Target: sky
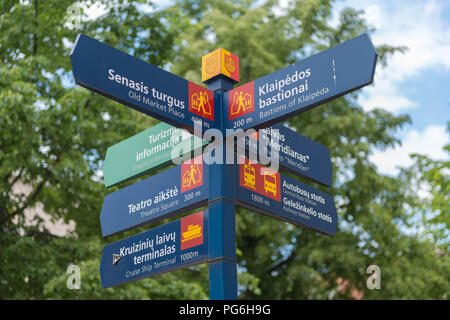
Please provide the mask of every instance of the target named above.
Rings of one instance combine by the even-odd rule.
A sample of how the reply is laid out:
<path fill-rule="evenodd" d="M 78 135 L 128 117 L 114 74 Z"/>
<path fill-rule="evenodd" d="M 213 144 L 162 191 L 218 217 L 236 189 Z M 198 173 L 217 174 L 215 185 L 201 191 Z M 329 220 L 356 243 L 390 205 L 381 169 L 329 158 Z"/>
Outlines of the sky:
<path fill-rule="evenodd" d="M 380 173 L 395 175 L 400 167 L 406 167 L 412 164 L 409 154 L 418 153 L 427 155 L 433 159 L 448 160 L 449 156 L 442 148 L 450 142 L 446 124 L 450 119 L 450 1 L 428 0 L 388 1 L 384 0 L 340 0 L 335 2 L 331 24 L 336 23 L 340 11 L 347 6 L 364 11 L 364 15 L 369 25 L 376 29 L 370 36 L 375 46 L 383 44 L 408 47 L 405 53 L 397 53 L 388 58 L 387 67 L 377 66 L 373 85 L 361 89 L 358 102 L 365 111 L 379 108 L 389 111 L 396 115 L 408 114 L 413 122 L 394 134 L 403 144 L 384 150 L 373 149 L 370 158 L 377 166 Z M 103 13 L 101 8 L 92 7 L 88 14 L 92 19 Z M 281 7 L 286 6 L 290 0 L 281 0 Z M 160 6 L 168 1 L 157 0 Z"/>
<path fill-rule="evenodd" d="M 371 0 L 345 0 L 337 2 L 333 12 L 336 20 L 338 12 L 347 6 L 362 10 L 369 25 L 377 30 L 370 35 L 375 46 L 385 44 L 396 46 L 405 46 L 409 49 L 403 53 L 397 53 L 390 57 L 386 67 L 377 66 L 373 85 L 362 89 L 358 102 L 364 110 L 379 108 L 389 111 L 396 115 L 408 114 L 413 122 L 395 134 L 402 142 L 401 146 L 384 150 L 374 150 L 370 159 L 377 165 L 380 172 L 393 175 L 398 172 L 398 167 L 404 167 L 411 164 L 410 153 L 424 154 L 434 159 L 448 159 L 448 155 L 442 148 L 449 143 L 449 136 L 446 130 L 447 123 L 450 119 L 450 1 L 424 0 L 393 1 Z"/>

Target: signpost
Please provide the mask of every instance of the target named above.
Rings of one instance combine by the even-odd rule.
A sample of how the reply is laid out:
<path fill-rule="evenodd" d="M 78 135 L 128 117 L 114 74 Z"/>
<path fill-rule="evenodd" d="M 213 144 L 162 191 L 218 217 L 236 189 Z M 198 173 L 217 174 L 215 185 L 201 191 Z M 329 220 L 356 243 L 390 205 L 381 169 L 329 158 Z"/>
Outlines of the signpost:
<path fill-rule="evenodd" d="M 107 236 L 152 222 L 175 215 L 183 211 L 187 211 L 205 205 L 208 197 L 209 172 L 206 165 L 192 160 L 190 163 L 185 163 L 169 169 L 114 192 L 107 195 L 106 194 L 100 216 L 101 227 L 103 236 Z"/>
<path fill-rule="evenodd" d="M 236 190 L 236 198 L 241 205 L 287 222 L 304 227 L 332 236 L 336 235 L 337 223 L 337 215 L 332 196 L 308 186 L 294 179 L 274 171 L 259 164 L 245 160 L 245 163 L 239 165 L 236 180 L 240 183 Z"/>
<path fill-rule="evenodd" d="M 234 129 L 264 129 L 259 136 L 262 147 L 255 140 L 249 139 L 237 149 L 239 160 L 246 149 L 259 154 L 261 160 L 271 159 L 269 152 L 273 150 L 279 151 L 279 163 L 283 169 L 327 186 L 331 186 L 333 170 L 327 148 L 278 123 L 287 118 L 310 109 L 369 84 L 373 81 L 377 54 L 368 36 L 364 34 L 292 65 L 233 89 L 234 84 L 239 81 L 239 58 L 226 50 L 218 49 L 202 58 L 202 81 L 208 85 L 207 89 L 102 43 L 80 33 L 71 54 L 71 59 L 75 81 L 82 86 L 167 123 L 153 127 L 108 149 L 104 167 L 105 185 L 110 186 L 169 165 L 174 147 L 176 156 L 196 150 L 207 143 L 199 138 L 184 137 L 177 128 L 185 128 L 196 134 L 212 128 L 224 135 L 232 134 Z M 171 168 L 105 196 L 100 218 L 103 237 L 207 205 L 208 209 L 105 246 L 100 267 L 102 287 L 108 287 L 204 262 L 209 263 L 210 299 L 237 299 L 236 236 L 235 206 L 240 205 L 281 220 L 332 236 L 336 234 L 338 219 L 332 196 L 264 166 L 244 159 L 238 164 L 225 164 L 227 159 L 235 157 L 235 150 L 224 147 L 228 139 L 222 139 L 222 153 L 211 147 L 209 160 L 220 154 L 221 163 L 203 164 L 200 158 Z"/>
<path fill-rule="evenodd" d="M 202 147 L 208 143 L 198 137 L 191 135 L 185 131 L 179 129 L 165 123 L 161 123 L 140 133 L 108 148 L 103 167 L 103 173 L 105 185 L 109 187 L 154 171 L 172 164 L 173 156 L 178 157 Z"/>
<path fill-rule="evenodd" d="M 236 88 L 224 95 L 226 127 L 236 129 L 263 128 L 305 111 L 367 85 L 373 83 L 377 53 L 368 35 L 364 34 L 294 64 Z"/>
<path fill-rule="evenodd" d="M 243 146 L 245 146 L 245 151 L 238 143 L 238 150 L 242 155 L 247 150 L 253 154 L 259 156 L 265 163 L 271 154 L 272 150 L 279 152 L 279 164 L 281 168 L 292 173 L 312 180 L 327 186 L 331 185 L 333 169 L 328 149 L 322 145 L 308 138 L 281 124 L 276 124 L 268 128 L 261 129 L 257 135 L 251 135 L 243 137 Z M 260 145 L 265 146 L 264 150 L 260 150 Z"/>
<path fill-rule="evenodd" d="M 208 258 L 208 211 L 204 210 L 169 223 L 105 246 L 103 251 L 100 266 L 101 285 L 105 288 L 155 275 L 206 262 Z"/>

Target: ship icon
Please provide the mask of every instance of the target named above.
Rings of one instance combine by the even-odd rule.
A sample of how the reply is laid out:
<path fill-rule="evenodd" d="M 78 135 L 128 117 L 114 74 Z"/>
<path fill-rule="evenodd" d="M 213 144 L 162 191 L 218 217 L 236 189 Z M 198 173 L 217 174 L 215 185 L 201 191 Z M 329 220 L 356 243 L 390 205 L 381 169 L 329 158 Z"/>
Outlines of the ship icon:
<path fill-rule="evenodd" d="M 187 231 L 181 233 L 183 237 L 182 242 L 185 242 L 201 236 L 202 236 L 202 227 L 199 225 L 194 225 L 190 224 L 192 225 L 188 225 Z"/>

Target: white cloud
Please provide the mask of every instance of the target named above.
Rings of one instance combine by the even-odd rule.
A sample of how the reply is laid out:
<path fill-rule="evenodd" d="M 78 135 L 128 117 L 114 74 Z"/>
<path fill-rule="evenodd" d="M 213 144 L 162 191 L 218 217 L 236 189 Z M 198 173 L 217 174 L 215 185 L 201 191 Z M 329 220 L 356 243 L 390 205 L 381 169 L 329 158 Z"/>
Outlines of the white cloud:
<path fill-rule="evenodd" d="M 106 6 L 104 4 L 100 3 L 96 3 L 90 6 L 88 6 L 83 3 L 83 4 L 80 5 L 83 9 L 84 12 L 88 18 L 88 20 L 94 20 L 96 19 L 107 12 Z"/>
<path fill-rule="evenodd" d="M 406 167 L 411 165 L 412 161 L 409 155 L 412 153 L 416 153 L 426 155 L 433 159 L 438 160 L 448 159 L 448 154 L 443 149 L 444 146 L 449 143 L 449 137 L 446 131 L 446 126 L 440 126 L 432 125 L 427 127 L 421 132 L 414 130 L 410 130 L 402 140 L 402 145 L 395 148 L 390 148 L 384 151 L 380 151 L 376 150 L 370 157 L 370 160 L 376 164 L 380 172 L 386 174 L 395 175 L 398 171 L 398 167 Z"/>
<path fill-rule="evenodd" d="M 378 29 L 382 26 L 382 18 L 380 6 L 372 4 L 365 9 L 365 12 L 364 17 L 370 27 L 372 27 Z"/>
<path fill-rule="evenodd" d="M 375 76 L 375 86 L 365 88 L 361 95 L 359 97 L 359 102 L 365 111 L 367 111 L 376 108 L 381 108 L 393 112 L 398 112 L 414 108 L 419 105 L 406 96 L 399 93 L 401 91 L 399 87 L 400 85 L 389 75 L 390 71 L 388 70 L 381 70 L 377 69 Z"/>
<path fill-rule="evenodd" d="M 424 70 L 432 70 L 440 72 L 448 72 L 450 68 L 450 26 L 443 13 L 443 3 L 434 0 L 424 1 L 410 1 L 406 4 L 400 1 L 362 0 L 348 0 L 336 9 L 338 10 L 345 6 L 361 9 L 365 11 L 364 15 L 369 25 L 378 29 L 370 36 L 375 45 L 387 44 L 394 46 L 405 46 L 409 49 L 404 53 L 396 53 L 388 59 L 388 66 L 383 68 L 379 65 L 376 70 L 374 86 L 363 88 L 360 103 L 366 111 L 378 107 L 393 112 L 398 112 L 418 107 L 416 103 L 409 98 L 404 85 L 415 77 L 419 77 Z"/>
<path fill-rule="evenodd" d="M 347 0 L 337 3 L 332 22 L 337 25 L 337 13 L 345 7 L 350 7 L 365 11 L 364 16 L 369 26 L 377 28 L 371 36 L 375 46 L 385 44 L 393 46 L 405 46 L 409 49 L 404 53 L 396 53 L 388 58 L 387 67 L 377 66 L 373 86 L 363 88 L 359 97 L 359 102 L 365 111 L 375 108 L 381 108 L 395 113 L 408 111 L 416 108 L 415 114 L 420 114 L 420 109 L 430 108 L 413 99 L 413 94 L 421 92 L 421 88 L 414 86 L 417 78 L 428 72 L 443 74 L 450 71 L 450 26 L 449 19 L 445 16 L 444 11 L 448 10 L 448 3 L 435 0 L 411 0 L 406 3 L 401 1 L 361 0 Z M 449 137 L 445 125 L 440 123 L 448 119 L 442 118 L 435 118 L 437 125 L 428 125 L 425 129 L 405 131 L 400 137 L 403 145 L 382 151 L 374 150 L 370 158 L 377 166 L 381 173 L 395 175 L 398 171 L 398 167 L 406 167 L 413 164 L 409 154 L 414 153 L 424 154 L 434 159 L 448 159 L 448 155 L 442 148 L 449 143 Z M 419 79 L 425 82 L 430 82 L 434 79 Z"/>
<path fill-rule="evenodd" d="M 155 0 L 151 2 L 151 4 L 147 3 L 137 4 L 136 7 L 141 11 L 148 14 L 153 12 L 158 9 L 164 8 L 174 4 L 174 0 Z M 94 20 L 107 12 L 107 6 L 101 3 L 96 3 L 88 7 L 87 5 L 83 4 L 79 5 L 83 8 L 88 20 Z M 122 4 L 116 0 L 115 5 Z M 126 0 L 124 4 L 128 3 Z M 108 4 L 111 5 L 111 3 Z M 109 1 L 112 2 L 114 1 Z"/>

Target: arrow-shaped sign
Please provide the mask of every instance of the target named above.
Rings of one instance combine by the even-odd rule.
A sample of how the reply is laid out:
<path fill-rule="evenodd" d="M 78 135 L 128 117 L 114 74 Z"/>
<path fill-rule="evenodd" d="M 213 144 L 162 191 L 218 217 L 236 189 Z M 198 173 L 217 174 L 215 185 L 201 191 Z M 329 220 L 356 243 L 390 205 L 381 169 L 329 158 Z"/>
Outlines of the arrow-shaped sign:
<path fill-rule="evenodd" d="M 208 197 L 209 172 L 205 164 L 201 163 L 197 163 L 194 159 L 191 163 L 184 163 L 175 167 L 171 168 L 131 185 L 109 194 L 105 196 L 100 216 L 101 229 L 104 237 L 168 217 L 186 211 L 205 205 Z"/>
<path fill-rule="evenodd" d="M 194 124 L 200 125 L 202 130 L 217 127 L 215 123 L 214 96 L 212 91 L 175 75 L 151 64 L 143 61 L 83 34 L 79 34 L 70 55 L 75 82 L 80 85 L 132 108 L 175 126 L 185 128 L 193 132 Z"/>
<path fill-rule="evenodd" d="M 333 169 L 328 149 L 322 145 L 308 138 L 281 124 L 277 124 L 268 128 L 260 129 L 258 134 L 254 134 L 244 137 L 243 144 L 248 151 L 257 156 L 261 163 L 268 163 L 268 161 L 273 161 L 274 156 L 271 151 L 278 152 L 278 160 L 281 168 L 292 173 L 315 181 L 327 186 L 331 186 Z M 243 153 L 242 147 L 238 143 L 238 152 Z"/>
<path fill-rule="evenodd" d="M 240 129 L 257 128 L 264 128 L 301 112 L 305 111 L 367 85 L 373 83 L 377 54 L 368 34 L 364 34 L 284 68 L 234 89 L 224 95 L 224 104 L 226 108 L 225 123 L 226 128 Z"/>
<path fill-rule="evenodd" d="M 104 182 L 107 187 L 110 187 L 121 182 L 146 174 L 171 164 L 174 158 L 198 149 L 208 143 L 198 137 L 192 135 L 187 132 L 174 127 L 165 123 L 161 123 L 140 133 L 108 148 L 103 167 Z"/>
<path fill-rule="evenodd" d="M 236 199 L 240 205 L 284 221 L 320 232 L 332 236 L 336 234 L 338 218 L 334 204 L 333 198 L 329 195 L 306 185 L 294 179 L 274 171 L 257 163 L 252 163 L 247 160 L 240 164 L 236 174 L 236 179 L 238 184 L 236 188 Z"/>
<path fill-rule="evenodd" d="M 101 283 L 103 288 L 109 287 L 186 267 L 206 262 L 208 258 L 208 211 L 204 210 L 155 228 L 107 245 L 104 248 L 100 265 L 100 271 Z"/>

